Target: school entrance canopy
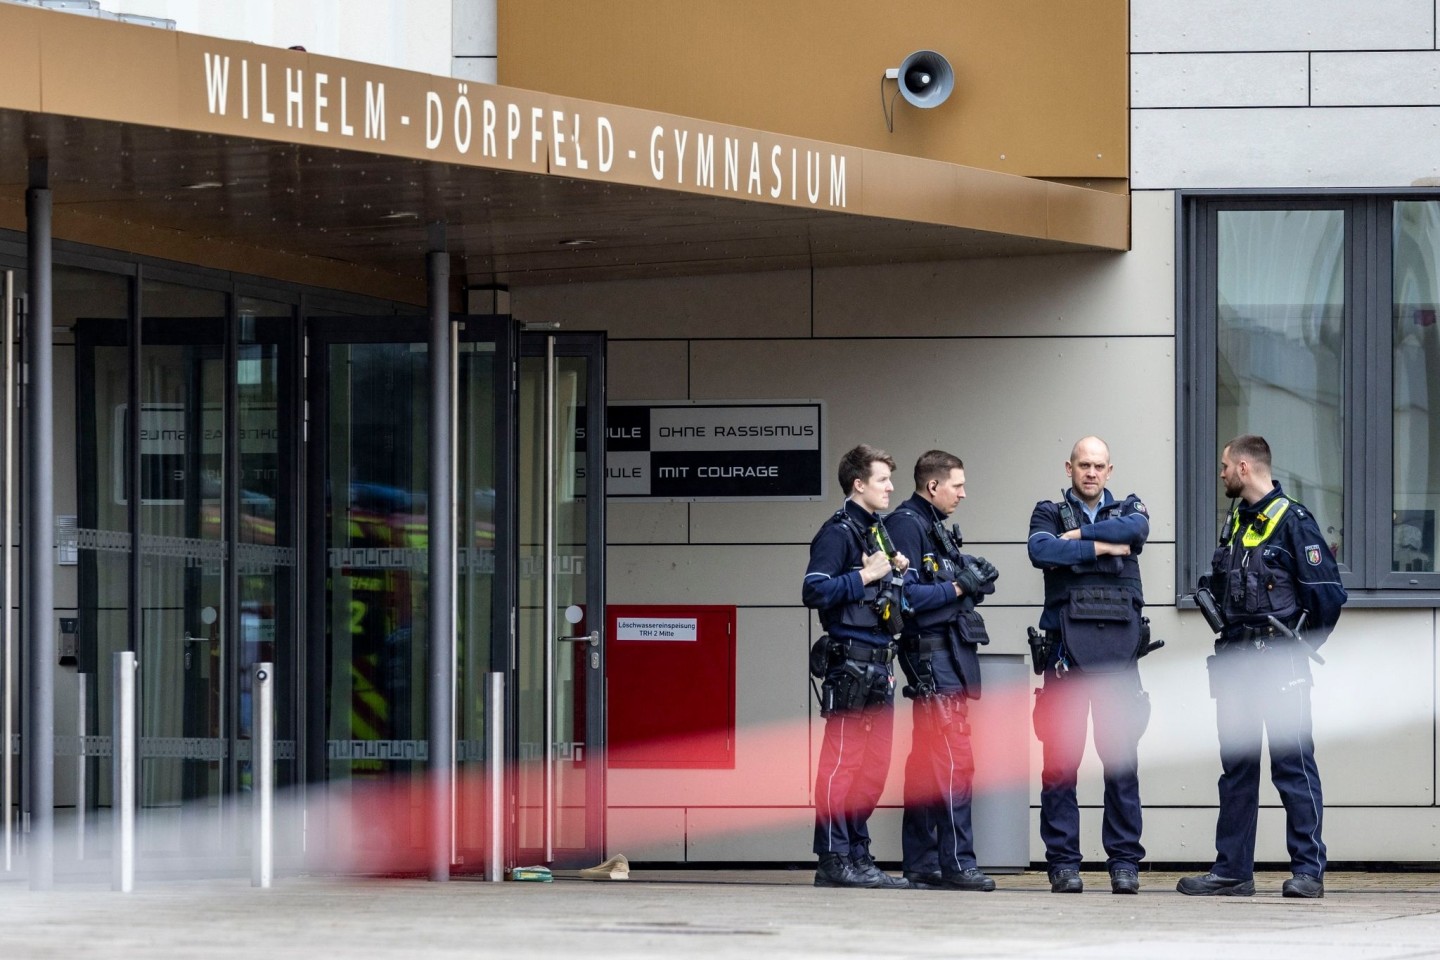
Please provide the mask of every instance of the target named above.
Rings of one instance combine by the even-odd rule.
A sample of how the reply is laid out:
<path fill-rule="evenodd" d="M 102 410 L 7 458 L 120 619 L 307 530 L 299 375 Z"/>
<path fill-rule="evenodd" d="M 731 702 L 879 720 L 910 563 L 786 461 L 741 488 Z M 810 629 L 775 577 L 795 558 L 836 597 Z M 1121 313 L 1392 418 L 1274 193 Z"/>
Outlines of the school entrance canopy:
<path fill-rule="evenodd" d="M 56 238 L 416 301 L 424 299 L 424 261 L 433 222 L 445 223 L 453 275 L 466 284 L 526 285 L 580 280 L 1127 249 L 1129 198 L 1119 194 L 630 108 L 139 26 L 3 5 L 0 17 L 7 52 L 0 69 L 0 226 L 24 229 L 23 195 L 37 158 L 47 162 Z"/>

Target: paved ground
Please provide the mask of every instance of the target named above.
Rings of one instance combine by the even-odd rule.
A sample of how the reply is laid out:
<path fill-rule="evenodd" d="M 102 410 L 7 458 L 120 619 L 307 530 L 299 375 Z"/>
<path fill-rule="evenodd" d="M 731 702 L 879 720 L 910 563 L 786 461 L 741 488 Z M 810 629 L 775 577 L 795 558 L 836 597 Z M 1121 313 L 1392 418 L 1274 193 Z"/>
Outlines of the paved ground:
<path fill-rule="evenodd" d="M 1039 957 L 1168 960 L 1196 957 L 1248 960 L 1440 957 L 1440 874 L 1331 874 L 1323 902 L 1288 901 L 1278 896 L 1282 874 L 1262 874 L 1252 899 L 1189 899 L 1173 892 L 1176 874 L 1145 874 L 1139 897 L 1112 896 L 1101 873 L 1086 873 L 1087 892 L 1079 896 L 1052 896 L 1041 873 L 999 877 L 1000 889 L 990 894 L 902 891 L 815 890 L 806 871 L 635 871 L 629 881 L 595 882 L 562 879 L 550 884 L 280 878 L 266 891 L 239 880 L 139 882 L 133 894 L 116 894 L 96 884 L 64 884 L 53 892 L 33 893 L 21 882 L 0 880 L 0 959 L 111 958 L 118 960 L 374 957 L 715 957 L 938 958 Z"/>

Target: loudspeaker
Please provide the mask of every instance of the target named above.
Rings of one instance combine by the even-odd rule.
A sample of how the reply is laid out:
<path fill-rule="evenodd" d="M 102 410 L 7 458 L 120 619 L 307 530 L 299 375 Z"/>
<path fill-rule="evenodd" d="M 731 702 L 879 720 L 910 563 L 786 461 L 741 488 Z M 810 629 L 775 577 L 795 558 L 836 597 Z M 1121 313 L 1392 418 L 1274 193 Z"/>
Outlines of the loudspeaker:
<path fill-rule="evenodd" d="M 926 109 L 938 106 L 948 99 L 954 88 L 954 72 L 948 60 L 937 52 L 929 50 L 919 50 L 907 56 L 898 69 L 897 80 L 900 94 L 913 106 Z"/>

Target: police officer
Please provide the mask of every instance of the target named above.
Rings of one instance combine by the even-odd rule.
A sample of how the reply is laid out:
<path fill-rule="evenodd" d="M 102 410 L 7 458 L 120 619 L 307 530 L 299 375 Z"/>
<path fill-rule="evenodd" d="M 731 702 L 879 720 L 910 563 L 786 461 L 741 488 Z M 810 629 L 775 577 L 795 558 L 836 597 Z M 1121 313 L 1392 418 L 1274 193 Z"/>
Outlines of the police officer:
<path fill-rule="evenodd" d="M 909 884 L 878 869 L 871 855 L 867 821 L 879 801 L 890 762 L 893 725 L 893 636 L 898 633 L 906 556 L 887 556 L 884 546 L 889 542 L 878 515 L 889 506 L 895 462 L 882 450 L 862 444 L 842 456 L 838 474 L 840 486 L 849 495 L 843 506 L 820 529 L 812 541 L 802 592 L 804 605 L 817 610 L 825 633 L 811 650 L 811 673 L 825 678 L 821 689 L 821 711 L 826 720 L 816 777 L 814 850 L 819 861 L 813 884 L 828 887 L 907 888 Z"/>
<path fill-rule="evenodd" d="M 989 642 L 983 620 L 974 606 L 993 591 L 998 572 L 987 560 L 962 553 L 959 529 L 943 525 L 966 495 L 963 461 L 946 451 L 930 450 L 917 459 L 914 469 L 915 493 L 885 520 L 898 552 L 921 559 L 914 568 L 917 582 L 906 585 L 907 612 L 904 619 L 899 659 L 908 681 L 903 693 L 913 700 L 913 739 L 905 770 L 902 842 L 904 876 L 914 888 L 991 891 L 996 883 L 979 869 L 972 845 L 971 802 L 974 765 L 968 720 L 968 699 L 979 699 L 981 688 L 977 645 Z"/>
<path fill-rule="evenodd" d="M 1104 806 L 1102 833 L 1112 894 L 1135 894 L 1139 890 L 1138 866 L 1145 853 L 1140 841 L 1142 818 L 1137 769 L 1137 744 L 1149 721 L 1149 700 L 1141 685 L 1137 659 L 1149 651 L 1148 622 L 1142 617 L 1143 595 L 1137 558 L 1149 534 L 1148 511 L 1135 494 L 1117 501 L 1106 487 L 1113 471 L 1107 444 L 1093 435 L 1077 441 L 1065 466 L 1071 485 L 1059 502 L 1040 501 L 1033 510 L 1027 544 L 1031 564 L 1044 570 L 1045 602 L 1039 633 L 1031 633 L 1033 668 L 1045 678 L 1036 698 L 1032 721 L 1043 748 L 1040 824 L 1052 893 L 1078 893 L 1083 890 L 1076 782 L 1085 746 L 1087 712 L 1092 717 L 1096 750 L 1103 766 Z"/>
<path fill-rule="evenodd" d="M 1212 695 L 1215 699 L 1222 768 L 1216 836 L 1217 857 L 1209 874 L 1182 878 L 1176 888 L 1186 895 L 1252 896 L 1262 731 L 1270 743 L 1271 777 L 1284 805 L 1292 876 L 1281 885 L 1285 898 L 1323 898 L 1326 849 L 1321 839 L 1323 804 L 1311 727 L 1310 659 L 1335 625 L 1347 597 L 1333 556 L 1312 514 L 1272 480 L 1270 447 L 1262 437 L 1244 434 L 1230 441 L 1222 451 L 1220 477 L 1228 497 L 1237 498 L 1221 531 L 1209 576 L 1201 578 L 1196 598 L 1217 636 L 1215 655 L 1208 659 Z"/>

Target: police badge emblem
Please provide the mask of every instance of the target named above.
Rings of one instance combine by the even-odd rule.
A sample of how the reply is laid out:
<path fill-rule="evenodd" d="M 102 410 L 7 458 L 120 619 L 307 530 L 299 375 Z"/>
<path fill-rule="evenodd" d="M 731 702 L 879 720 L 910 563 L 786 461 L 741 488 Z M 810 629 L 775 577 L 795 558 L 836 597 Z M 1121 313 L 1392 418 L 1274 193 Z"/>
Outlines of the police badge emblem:
<path fill-rule="evenodd" d="M 1321 559 L 1321 549 L 1319 545 L 1307 545 L 1305 548 L 1305 554 L 1307 562 L 1311 565 L 1319 566 Z"/>

